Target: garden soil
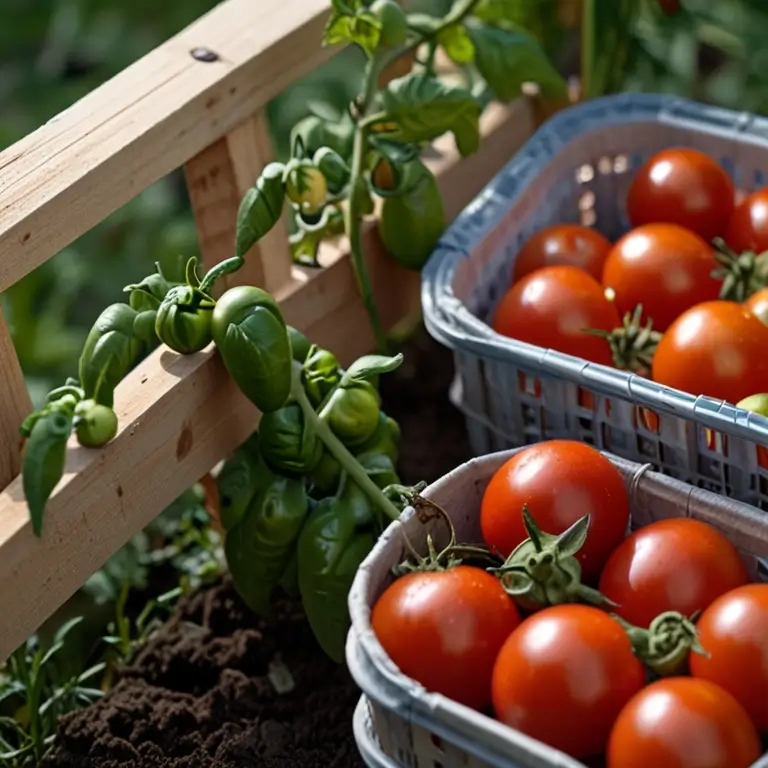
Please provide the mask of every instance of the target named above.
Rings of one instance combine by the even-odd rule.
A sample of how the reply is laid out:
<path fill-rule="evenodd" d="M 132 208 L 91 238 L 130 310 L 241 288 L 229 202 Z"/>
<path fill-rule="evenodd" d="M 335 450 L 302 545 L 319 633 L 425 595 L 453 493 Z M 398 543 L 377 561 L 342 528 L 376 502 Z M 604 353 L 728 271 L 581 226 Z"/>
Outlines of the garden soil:
<path fill-rule="evenodd" d="M 227 578 L 223 582 L 181 601 L 169 622 L 153 638 L 118 685 L 96 705 L 62 719 L 55 748 L 44 758 L 41 768 L 305 768 L 362 768 L 352 732 L 352 717 L 359 693 L 345 668 L 335 665 L 320 652 L 297 604 L 286 599 L 277 603 L 274 620 L 267 622 L 258 619 L 242 604 Z M 405 347 L 405 365 L 382 379 L 383 407 L 402 425 L 401 476 L 404 483 L 434 480 L 470 457 L 462 416 L 448 403 L 448 390 L 453 372 L 451 355 L 421 332 Z M 278 694 L 272 680 L 275 667 L 289 670 L 295 687 L 290 692 Z"/>

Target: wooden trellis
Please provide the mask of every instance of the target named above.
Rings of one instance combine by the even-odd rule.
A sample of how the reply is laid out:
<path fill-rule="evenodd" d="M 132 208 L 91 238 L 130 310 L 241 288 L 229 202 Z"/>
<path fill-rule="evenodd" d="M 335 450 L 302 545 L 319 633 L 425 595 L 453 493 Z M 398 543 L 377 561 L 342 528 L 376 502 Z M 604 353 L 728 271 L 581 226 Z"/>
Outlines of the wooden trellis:
<path fill-rule="evenodd" d="M 0 292 L 8 288 L 160 178 L 184 165 L 205 266 L 232 255 L 236 214 L 241 196 L 272 158 L 263 109 L 272 98 L 335 53 L 320 43 L 330 4 L 326 0 L 228 0 L 27 137 L 0 153 Z M 33 536 L 19 476 L 20 421 L 30 410 L 29 398 L 7 327 L 0 315 L 0 505 L 0 660 L 5 658 L 86 581 L 89 576 L 176 497 L 234 449 L 257 426 L 258 414 L 230 381 L 214 349 L 183 358 L 162 347 L 138 366 L 116 390 L 119 435 L 101 451 L 70 445 L 65 476 L 49 502 L 42 540 Z M 287 321 L 348 363 L 374 345 L 343 242 L 323 249 L 324 270 L 306 270 L 292 264 L 285 231 L 278 228 L 249 253 L 246 266 L 232 279 L 262 286 L 278 298 Z M 483 147 L 475 156 L 461 161 L 448 138 L 429 151 L 428 164 L 437 175 L 449 218 L 461 210 L 531 133 L 533 115 L 523 99 L 508 106 L 492 105 L 482 117 Z M 373 228 L 366 233 L 372 280 L 385 325 L 389 328 L 418 308 L 419 278 L 383 255 Z"/>

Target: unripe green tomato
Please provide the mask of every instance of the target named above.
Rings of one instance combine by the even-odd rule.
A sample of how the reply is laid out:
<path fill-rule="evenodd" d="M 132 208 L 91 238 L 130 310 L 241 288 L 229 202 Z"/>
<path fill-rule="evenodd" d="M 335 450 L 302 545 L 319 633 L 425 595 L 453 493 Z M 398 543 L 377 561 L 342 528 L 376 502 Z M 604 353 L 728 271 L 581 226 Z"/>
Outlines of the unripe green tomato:
<path fill-rule="evenodd" d="M 334 494 L 338 488 L 342 472 L 341 464 L 328 452 L 324 451 L 323 455 L 318 463 L 311 472 L 311 478 L 319 494 L 326 496 Z"/>
<path fill-rule="evenodd" d="M 286 173 L 285 188 L 287 197 L 298 206 L 303 213 L 314 214 L 320 211 L 326 203 L 328 192 L 327 182 L 323 173 L 308 160 L 294 160 L 289 165 Z"/>
<path fill-rule="evenodd" d="M 328 421 L 329 425 L 338 438 L 349 447 L 354 447 L 364 443 L 374 434 L 379 422 L 379 398 L 375 389 L 367 381 L 359 381 L 349 386 L 337 389 L 331 397 Z"/>
<path fill-rule="evenodd" d="M 79 402 L 75 409 L 75 416 L 77 420 L 76 435 L 80 445 L 90 448 L 98 448 L 108 443 L 116 436 L 118 428 L 118 419 L 113 409 L 89 399 Z"/>
<path fill-rule="evenodd" d="M 180 354 L 192 354 L 205 348 L 212 341 L 212 318 L 214 305 L 210 300 L 200 299 L 195 289 L 188 286 L 180 286 L 171 289 L 158 308 L 155 323 L 155 331 L 161 342 Z"/>
<path fill-rule="evenodd" d="M 736 406 L 738 408 L 753 412 L 764 417 L 768 417 L 768 394 L 760 394 L 752 395 L 740 401 Z"/>
<path fill-rule="evenodd" d="M 370 7 L 370 12 L 378 19 L 381 24 L 380 45 L 387 47 L 394 47 L 404 44 L 407 38 L 408 30 L 407 18 L 405 13 L 395 0 L 376 0 Z"/>

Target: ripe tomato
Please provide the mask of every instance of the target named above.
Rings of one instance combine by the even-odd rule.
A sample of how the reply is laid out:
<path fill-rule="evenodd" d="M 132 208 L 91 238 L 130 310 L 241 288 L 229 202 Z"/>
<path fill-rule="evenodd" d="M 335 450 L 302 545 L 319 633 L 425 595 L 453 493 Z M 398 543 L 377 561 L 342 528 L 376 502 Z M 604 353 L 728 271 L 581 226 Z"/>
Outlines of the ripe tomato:
<path fill-rule="evenodd" d="M 739 554 L 727 538 L 713 527 L 691 518 L 673 518 L 658 521 L 637 530 L 628 537 L 613 551 L 600 577 L 599 590 L 619 606 L 612 610 L 636 626 L 647 627 L 654 618 L 664 611 L 677 611 L 687 616 L 706 608 L 720 595 L 748 582 L 748 574 Z"/>
<path fill-rule="evenodd" d="M 680 314 L 696 304 L 718 298 L 722 280 L 713 278 L 711 274 L 718 266 L 710 246 L 698 235 L 675 224 L 646 224 L 631 230 L 615 244 L 607 258 L 602 278 L 603 286 L 613 289 L 615 303 L 620 314 L 634 311 L 639 303 L 643 305 L 643 318 L 652 318 L 654 330 L 664 331 Z"/>
<path fill-rule="evenodd" d="M 730 219 L 725 235 L 726 242 L 737 253 L 751 251 L 758 254 L 768 250 L 768 187 L 759 190 L 749 195 L 736 206 Z"/>
<path fill-rule="evenodd" d="M 607 768 L 648 768 L 652 765 L 667 768 L 748 768 L 762 754 L 759 737 L 747 714 L 734 698 L 718 686 L 707 681 L 683 677 L 663 679 L 651 684 L 635 696 L 621 712 L 611 733 L 607 753 Z"/>
<path fill-rule="evenodd" d="M 616 621 L 603 611 L 589 606 L 572 604 L 548 608 L 528 618 L 510 636 L 500 651 L 493 671 L 492 692 L 496 716 L 501 722 L 576 758 L 586 758 L 604 751 L 613 723 L 626 703 L 641 689 L 645 682 L 645 672 L 642 664 L 635 656 L 628 636 Z"/>
<path fill-rule="evenodd" d="M 748 395 L 763 391 L 768 377 L 768 327 L 743 305 L 726 301 L 713 301 L 700 304 L 683 313 L 666 331 L 654 355 L 651 378 L 656 382 L 696 395 L 705 395 L 735 404 Z"/>
<path fill-rule="evenodd" d="M 586 542 L 577 555 L 586 581 L 597 576 L 610 554 L 623 538 L 629 521 L 629 505 L 623 477 L 609 460 L 589 445 L 575 441 L 552 440 L 529 446 L 512 457 L 497 470 L 484 492 L 481 508 L 481 526 L 483 537 L 488 547 L 506 557 L 527 537 L 522 518 L 522 509 L 525 504 L 543 532 L 558 535 L 588 513 L 591 517 Z"/>
<path fill-rule="evenodd" d="M 744 305 L 764 323 L 768 325 L 768 288 L 764 288 L 756 292 L 745 301 Z"/>
<path fill-rule="evenodd" d="M 520 617 L 514 604 L 495 577 L 481 569 L 467 566 L 458 566 L 445 571 L 408 574 L 391 584 L 374 605 L 371 620 L 373 629 L 385 651 L 404 674 L 419 682 L 429 691 L 437 692 L 475 709 L 483 709 L 491 703 L 491 677 L 495 659 L 503 643 L 520 622 Z"/>
<path fill-rule="evenodd" d="M 609 347 L 606 340 L 583 332 L 585 328 L 611 331 L 621 324 L 615 305 L 605 297 L 603 288 L 593 277 L 578 268 L 570 266 L 551 266 L 537 270 L 513 285 L 500 302 L 493 321 L 493 328 L 497 333 L 526 342 L 584 358 L 590 361 L 610 366 L 613 362 Z"/>
<path fill-rule="evenodd" d="M 603 266 L 611 246 L 610 242 L 596 230 L 576 224 L 559 224 L 544 229 L 532 235 L 523 245 L 516 258 L 513 278 L 515 282 L 534 271 L 545 266 L 567 265 L 579 268 L 588 273 L 598 281 L 602 280 Z"/>
<path fill-rule="evenodd" d="M 659 0 L 659 4 L 662 10 L 667 16 L 672 16 L 676 14 L 680 11 L 681 5 L 680 0 Z"/>
<path fill-rule="evenodd" d="M 652 157 L 639 169 L 630 186 L 627 202 L 628 215 L 633 226 L 659 222 L 674 223 L 691 230 L 709 242 L 715 237 L 724 233 L 734 207 L 734 185 L 729 176 L 716 161 L 705 154 L 696 150 L 683 148 L 673 148 L 660 152 Z"/>
<path fill-rule="evenodd" d="M 758 730 L 768 734 L 768 584 L 749 584 L 730 591 L 717 599 L 703 612 L 696 625 L 700 641 L 710 657 L 694 653 L 690 655 L 691 675 L 718 684 L 736 698 L 749 714 Z"/>

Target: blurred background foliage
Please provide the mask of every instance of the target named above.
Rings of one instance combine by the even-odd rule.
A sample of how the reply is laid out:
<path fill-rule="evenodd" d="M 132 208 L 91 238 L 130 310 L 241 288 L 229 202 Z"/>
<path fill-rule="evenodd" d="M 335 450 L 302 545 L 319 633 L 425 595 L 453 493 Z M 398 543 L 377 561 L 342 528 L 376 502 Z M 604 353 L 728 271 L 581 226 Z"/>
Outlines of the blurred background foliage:
<path fill-rule="evenodd" d="M 589 66 L 589 95 L 624 90 L 665 91 L 738 109 L 768 113 L 768 47 L 764 43 L 768 22 L 767 0 L 683 0 L 678 12 L 666 16 L 660 6 L 674 7 L 678 0 L 583 0 L 592 13 L 586 49 L 580 46 L 578 27 L 582 0 L 481 0 L 503 6 L 505 15 L 535 34 L 564 74 L 577 74 L 583 62 Z M 196 234 L 181 170 L 160 181 L 0 297 L 33 398 L 38 404 L 48 390 L 74 373 L 84 337 L 99 312 L 111 302 L 122 300 L 122 287 L 152 271 L 155 260 L 166 266 L 197 251 Z M 0 0 L 0 149 L 5 148 L 50 119 L 215 5 L 214 0 L 132 0 Z M 145 591 L 150 567 L 160 560 L 194 581 L 195 571 L 212 572 L 212 540 L 205 526 L 206 515 L 199 494 L 193 489 L 107 564 L 62 613 L 89 613 L 84 604 L 100 606 L 94 626 L 110 615 L 123 583 Z M 343 110 L 355 93 L 360 66 L 354 66 L 355 51 L 345 51 L 277 98 L 268 109 L 278 155 L 286 154 L 290 128 L 310 111 Z M 410 11 L 446 12 L 451 0 L 404 0 Z"/>

